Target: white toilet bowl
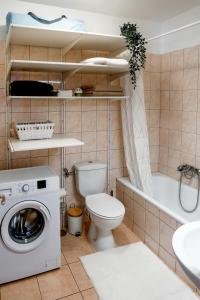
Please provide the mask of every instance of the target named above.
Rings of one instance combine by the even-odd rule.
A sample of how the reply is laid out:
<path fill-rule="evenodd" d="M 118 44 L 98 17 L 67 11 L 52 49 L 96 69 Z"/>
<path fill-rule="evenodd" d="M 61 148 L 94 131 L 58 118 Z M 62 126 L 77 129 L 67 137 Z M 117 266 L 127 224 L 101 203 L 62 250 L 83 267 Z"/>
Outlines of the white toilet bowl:
<path fill-rule="evenodd" d="M 97 250 L 103 250 L 115 247 L 115 243 L 113 235 L 112 230 L 118 227 L 122 222 L 125 213 L 125 209 L 123 205 L 119 200 L 104 193 L 86 196 L 86 207 L 89 213 L 91 218 L 91 222 L 89 230 L 88 237 Z"/>

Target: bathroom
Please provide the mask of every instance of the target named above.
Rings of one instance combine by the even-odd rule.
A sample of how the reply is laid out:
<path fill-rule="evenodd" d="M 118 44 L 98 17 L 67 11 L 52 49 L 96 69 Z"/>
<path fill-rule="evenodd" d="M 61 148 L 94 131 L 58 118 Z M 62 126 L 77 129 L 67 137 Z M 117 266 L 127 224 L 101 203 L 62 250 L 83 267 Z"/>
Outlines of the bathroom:
<path fill-rule="evenodd" d="M 62 188 L 56 214 L 53 207 L 45 204 L 47 194 L 42 198 L 38 198 L 61 224 L 61 237 L 53 233 L 46 246 L 41 250 L 12 252 L 6 245 L 3 232 L 5 220 L 4 213 L 0 213 L 0 249 L 6 249 L 0 260 L 0 300 L 44 299 L 83 300 L 180 299 L 198 299 L 200 283 L 186 272 L 172 244 L 178 229 L 193 223 L 198 225 L 200 206 L 198 198 L 200 159 L 200 81 L 199 77 L 200 57 L 200 1 L 176 1 L 170 6 L 168 2 L 155 0 L 147 1 L 117 1 L 115 8 L 99 0 L 94 3 L 88 0 L 84 4 L 80 1 L 48 0 L 2 0 L 0 18 L 0 171 L 49 167 L 57 177 L 55 183 Z M 101 71 L 84 71 L 84 65 L 74 71 L 74 65 L 93 58 L 114 58 L 127 51 L 125 47 L 120 48 L 122 38 L 120 28 L 126 23 L 137 24 L 137 30 L 147 42 L 145 66 L 141 77 L 137 78 L 135 90 L 126 79 L 129 73 L 127 66 L 114 66 L 121 71 Z M 114 214 L 114 206 L 108 207 L 106 203 L 117 199 L 113 203 L 124 215 L 114 227 L 110 241 L 116 246 L 104 251 L 104 246 L 92 242 L 93 236 L 91 225 L 92 213 L 89 208 L 87 193 L 77 186 L 83 179 L 83 187 L 87 190 L 85 178 L 96 188 L 101 182 L 98 173 L 96 182 L 95 172 L 99 163 L 104 176 L 100 193 L 104 193 L 104 199 L 99 199 L 100 211 L 105 200 L 104 213 Z M 70 19 L 83 21 L 85 28 L 83 37 L 75 34 L 69 38 L 61 32 L 53 36 L 50 29 L 46 35 L 33 28 L 26 31 L 27 26 L 23 24 L 6 32 L 6 17 L 9 12 L 20 14 L 34 13 L 37 17 L 51 21 L 65 14 Z M 69 141 L 58 140 L 59 145 L 39 147 L 35 146 L 20 148 L 20 143 L 14 143 L 12 124 L 23 122 L 39 122 L 50 120 L 55 124 L 54 135 L 65 135 Z M 49 97 L 9 95 L 8 82 L 35 81 L 53 83 L 54 89 L 61 89 L 80 92 L 79 87 L 86 87 L 90 92 L 91 86 L 107 87 L 104 95 L 91 97 L 77 94 L 77 99 Z M 41 252 L 47 251 L 61 240 L 61 267 L 50 267 L 49 271 L 30 271 L 27 275 L 20 263 L 12 264 L 9 257 L 11 251 L 14 261 L 22 259 L 32 269 Z M 66 212 L 70 207 L 80 209 L 84 220 L 83 228 L 77 236 L 69 233 Z M 43 179 L 36 176 L 38 192 L 42 193 L 47 186 Z M 135 129 L 138 125 L 143 129 L 143 144 L 138 143 Z M 131 107 L 136 98 L 134 91 L 140 93 L 140 109 Z M 0 200 L 2 211 L 6 208 L 3 188 L 0 185 Z M 161 277 L 159 283 L 150 276 L 153 271 Z M 85 167 L 90 169 L 91 165 L 95 165 L 89 179 Z M 62 63 L 69 63 L 68 69 L 64 72 Z M 4 183 L 4 173 L 0 173 L 0 184 Z M 137 271 L 149 267 L 145 275 Z M 52 257 L 49 250 L 47 261 L 51 261 Z M 171 290 L 164 282 L 169 279 Z M 61 143 L 67 143 L 73 144 L 62 147 Z M 154 285 L 159 287 L 156 291 L 152 290 Z M 184 212 L 194 208 L 194 212 Z M 184 173 L 187 166 L 189 174 Z M 126 55 L 118 57 L 123 60 Z"/>

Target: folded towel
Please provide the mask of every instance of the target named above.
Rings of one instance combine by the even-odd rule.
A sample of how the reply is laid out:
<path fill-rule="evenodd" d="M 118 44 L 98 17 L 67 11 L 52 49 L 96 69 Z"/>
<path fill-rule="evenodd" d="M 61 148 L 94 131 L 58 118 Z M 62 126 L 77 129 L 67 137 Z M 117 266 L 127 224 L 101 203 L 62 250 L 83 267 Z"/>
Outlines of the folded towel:
<path fill-rule="evenodd" d="M 86 59 L 80 62 L 86 64 L 92 64 L 107 65 L 120 66 L 118 65 L 123 66 L 127 66 L 128 64 L 127 60 L 123 59 L 118 59 L 116 58 L 114 59 L 102 57 L 94 57 L 92 58 Z"/>

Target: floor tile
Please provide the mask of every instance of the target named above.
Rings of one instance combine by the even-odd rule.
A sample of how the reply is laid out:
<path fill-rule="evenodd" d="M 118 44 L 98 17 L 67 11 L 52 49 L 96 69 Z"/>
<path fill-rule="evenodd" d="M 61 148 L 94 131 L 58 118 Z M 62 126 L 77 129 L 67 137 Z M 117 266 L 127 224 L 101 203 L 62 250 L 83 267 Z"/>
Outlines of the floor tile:
<path fill-rule="evenodd" d="M 69 265 L 69 266 L 71 270 L 76 282 L 78 286 L 81 291 L 91 288 L 92 288 L 92 284 L 90 280 L 81 263 L 82 262 L 76 262 Z"/>
<path fill-rule="evenodd" d="M 51 271 L 44 274 L 42 274 L 37 277 L 38 279 L 39 285 L 43 300 L 53 300 L 67 296 L 79 292 L 78 288 L 74 279 L 68 266 L 67 265 L 62 267 L 58 270 Z"/>
<path fill-rule="evenodd" d="M 94 250 L 87 239 L 87 238 L 83 233 L 80 237 L 76 237 L 72 235 L 68 234 L 66 236 L 62 238 L 62 252 L 67 262 L 67 263 L 71 263 L 79 261 L 79 257 L 85 255 L 89 254 L 94 252 Z"/>
<path fill-rule="evenodd" d="M 94 288 L 90 289 L 87 290 L 82 292 L 83 299 L 86 300 L 99 300 L 99 298 Z"/>
<path fill-rule="evenodd" d="M 1 291 L 1 295 L 0 299 L 3 300 L 42 300 L 41 295 L 39 289 L 38 283 L 36 277 L 31 277 L 29 278 L 13 282 L 3 285 L 2 284 Z"/>
<path fill-rule="evenodd" d="M 62 252 L 61 253 L 61 264 L 62 266 L 67 264 L 67 262 Z"/>
<path fill-rule="evenodd" d="M 120 226 L 113 231 L 113 235 L 118 246 L 126 245 L 132 243 L 138 242 L 140 240 L 126 225 L 122 223 Z"/>
<path fill-rule="evenodd" d="M 72 295 L 59 299 L 60 300 L 83 300 L 83 298 L 81 294 L 82 293 L 79 293 Z"/>

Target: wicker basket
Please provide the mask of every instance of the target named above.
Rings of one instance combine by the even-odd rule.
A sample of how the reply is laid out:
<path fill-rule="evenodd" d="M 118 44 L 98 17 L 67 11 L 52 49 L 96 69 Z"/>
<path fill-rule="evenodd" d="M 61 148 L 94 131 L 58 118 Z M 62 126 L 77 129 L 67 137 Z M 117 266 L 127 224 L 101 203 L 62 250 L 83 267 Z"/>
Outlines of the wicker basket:
<path fill-rule="evenodd" d="M 48 139 L 52 138 L 55 127 L 55 123 L 54 123 L 50 121 L 47 121 L 43 122 L 34 122 L 16 123 L 15 125 L 17 134 L 19 139 L 22 140 L 33 140 Z"/>

